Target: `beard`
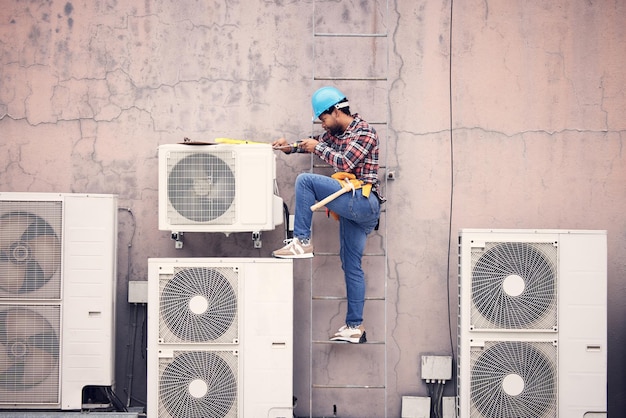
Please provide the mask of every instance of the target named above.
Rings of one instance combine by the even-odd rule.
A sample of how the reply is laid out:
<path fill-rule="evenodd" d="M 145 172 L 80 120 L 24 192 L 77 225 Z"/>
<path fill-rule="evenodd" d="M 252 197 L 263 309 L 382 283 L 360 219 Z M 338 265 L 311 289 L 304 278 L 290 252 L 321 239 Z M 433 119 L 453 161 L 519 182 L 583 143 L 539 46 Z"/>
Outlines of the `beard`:
<path fill-rule="evenodd" d="M 329 125 L 326 129 L 330 134 L 334 136 L 338 136 L 344 133 L 344 129 L 338 124 L 337 123 L 330 126 Z"/>

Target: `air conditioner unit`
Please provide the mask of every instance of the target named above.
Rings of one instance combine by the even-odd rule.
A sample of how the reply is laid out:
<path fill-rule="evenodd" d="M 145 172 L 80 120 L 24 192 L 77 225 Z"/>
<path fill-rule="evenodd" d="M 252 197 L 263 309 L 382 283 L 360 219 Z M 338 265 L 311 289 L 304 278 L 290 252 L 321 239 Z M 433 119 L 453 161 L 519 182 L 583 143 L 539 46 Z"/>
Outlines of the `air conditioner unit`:
<path fill-rule="evenodd" d="M 584 418 L 590 413 L 605 413 L 607 405 L 607 321 L 606 308 L 607 286 L 607 250 L 606 231 L 554 230 L 493 230 L 463 229 L 459 237 L 459 286 L 458 411 L 460 417 L 482 418 L 507 416 L 544 418 L 553 417 Z"/>
<path fill-rule="evenodd" d="M 291 260 L 264 258 L 189 258 L 169 259 L 165 258 L 148 260 L 148 371 L 147 415 L 154 418 L 237 417 L 259 417 L 284 418 L 293 416 L 293 280 Z"/>
<path fill-rule="evenodd" d="M 282 199 L 275 194 L 275 154 L 270 144 L 221 144 L 209 145 L 167 144 L 158 147 L 159 167 L 159 229 L 175 232 L 255 232 L 273 229 L 282 222 Z"/>
<path fill-rule="evenodd" d="M 0 409 L 82 409 L 82 389 L 87 386 L 112 386 L 114 373 L 114 300 L 116 277 L 117 197 L 110 195 L 93 195 L 38 193 L 4 193 L 0 194 Z"/>

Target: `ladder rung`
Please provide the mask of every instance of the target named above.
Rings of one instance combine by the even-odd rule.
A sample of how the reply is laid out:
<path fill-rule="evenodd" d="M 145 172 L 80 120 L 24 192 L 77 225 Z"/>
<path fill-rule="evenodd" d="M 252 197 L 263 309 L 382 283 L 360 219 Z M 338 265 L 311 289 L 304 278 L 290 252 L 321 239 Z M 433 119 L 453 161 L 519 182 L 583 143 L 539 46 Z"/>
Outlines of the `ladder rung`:
<path fill-rule="evenodd" d="M 351 343 L 343 341 L 320 340 L 312 340 L 313 343 L 322 345 L 323 344 L 341 344 L 339 345 L 351 344 L 356 346 L 367 345 L 385 345 L 385 342 L 381 340 L 369 341 L 367 341 L 363 343 Z"/>
<path fill-rule="evenodd" d="M 344 301 L 348 299 L 344 296 L 314 296 L 313 295 L 312 300 L 317 300 L 336 301 Z M 382 297 L 365 297 L 366 302 L 367 301 L 384 301 L 385 297 L 380 296 Z"/>
<path fill-rule="evenodd" d="M 367 37 L 365 38 L 374 37 L 388 37 L 387 33 L 328 33 L 321 32 L 317 33 L 314 33 L 314 36 L 319 37 Z"/>
<path fill-rule="evenodd" d="M 316 256 L 338 256 L 341 254 L 337 253 L 331 253 L 317 252 L 317 251 L 313 254 Z M 364 253 L 363 255 L 364 257 L 381 256 L 385 256 L 385 253 Z"/>
<path fill-rule="evenodd" d="M 332 76 L 325 77 L 321 76 L 318 76 L 314 77 L 315 82 L 316 81 L 386 81 L 388 77 L 330 77 Z"/>
<path fill-rule="evenodd" d="M 312 387 L 315 388 L 322 389 L 326 388 L 331 389 L 385 389 L 385 385 L 341 385 L 337 384 L 335 385 L 331 385 L 313 384 Z"/>
<path fill-rule="evenodd" d="M 324 169 L 328 168 L 332 168 L 332 166 L 328 164 L 322 163 L 318 164 L 313 164 L 313 168 L 324 168 Z M 385 169 L 387 168 L 386 165 L 379 164 L 379 169 Z"/>
<path fill-rule="evenodd" d="M 368 121 L 368 124 L 371 125 L 388 125 L 388 122 L 386 121 Z M 316 125 L 321 125 L 321 122 L 314 121 L 313 123 Z"/>

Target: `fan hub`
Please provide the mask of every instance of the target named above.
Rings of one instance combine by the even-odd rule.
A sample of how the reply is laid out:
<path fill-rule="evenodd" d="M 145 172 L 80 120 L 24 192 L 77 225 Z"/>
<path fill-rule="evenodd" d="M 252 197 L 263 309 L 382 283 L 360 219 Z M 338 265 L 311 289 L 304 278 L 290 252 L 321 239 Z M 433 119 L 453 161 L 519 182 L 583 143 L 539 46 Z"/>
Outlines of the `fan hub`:
<path fill-rule="evenodd" d="M 525 384 L 523 379 L 520 375 L 515 373 L 511 373 L 504 377 L 502 383 L 502 387 L 505 393 L 513 397 L 517 396 L 523 392 Z"/>
<path fill-rule="evenodd" d="M 524 279 L 520 276 L 516 274 L 513 274 L 506 276 L 502 283 L 503 289 L 508 295 L 512 297 L 516 297 L 520 295 L 524 292 L 525 288 L 525 283 Z"/>
<path fill-rule="evenodd" d="M 14 340 L 10 342 L 8 351 L 11 357 L 17 359 L 23 358 L 27 356 L 29 352 L 29 347 L 28 343 L 22 340 Z"/>
<path fill-rule="evenodd" d="M 193 189 L 194 193 L 198 196 L 209 196 L 213 187 L 213 181 L 212 177 L 205 177 L 201 178 L 193 178 Z"/>
<path fill-rule="evenodd" d="M 204 314 L 207 310 L 209 305 L 208 301 L 205 296 L 199 295 L 194 295 L 189 301 L 189 310 L 196 315 L 200 315 Z"/>
<path fill-rule="evenodd" d="M 12 262 L 18 264 L 22 264 L 27 262 L 31 260 L 31 250 L 29 246 L 25 242 L 21 241 L 16 242 L 11 244 L 9 248 L 9 257 Z"/>
<path fill-rule="evenodd" d="M 193 379 L 189 384 L 188 389 L 191 396 L 197 399 L 203 398 L 207 394 L 208 390 L 208 385 L 204 380 L 200 379 Z"/>

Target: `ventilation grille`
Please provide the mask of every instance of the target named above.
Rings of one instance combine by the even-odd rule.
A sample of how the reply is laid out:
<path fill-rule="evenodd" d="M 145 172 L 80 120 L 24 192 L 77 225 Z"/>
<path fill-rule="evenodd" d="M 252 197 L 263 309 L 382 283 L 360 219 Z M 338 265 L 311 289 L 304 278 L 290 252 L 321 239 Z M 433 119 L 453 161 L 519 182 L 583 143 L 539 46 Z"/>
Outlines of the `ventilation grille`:
<path fill-rule="evenodd" d="M 0 305 L 0 403 L 5 404 L 21 403 L 26 404 L 50 404 L 59 402 L 59 358 L 60 344 L 59 340 L 60 320 L 60 306 L 12 305 Z"/>
<path fill-rule="evenodd" d="M 557 412 L 557 353 L 554 342 L 535 342 L 502 341 L 485 343 L 484 348 L 472 347 L 471 352 L 471 396 L 470 418 L 511 417 L 557 418 Z"/>
<path fill-rule="evenodd" d="M 238 268 L 226 267 L 215 268 L 203 267 L 192 267 L 190 268 L 176 268 L 173 275 L 162 275 L 160 282 L 160 297 L 159 301 L 160 317 L 160 338 L 163 343 L 238 343 L 238 280 L 239 272 Z"/>
<path fill-rule="evenodd" d="M 471 301 L 471 329 L 557 330 L 557 305 L 556 301 L 557 283 L 557 249 L 554 243 L 534 243 L 507 242 L 487 244 L 484 248 L 472 249 Z"/>
<path fill-rule="evenodd" d="M 61 261 L 62 241 L 61 230 L 62 203 L 43 201 L 34 202 L 24 201 L 0 201 L 0 297 L 15 299 L 60 299 L 61 283 Z"/>
<path fill-rule="evenodd" d="M 238 418 L 238 357 L 236 352 L 204 351 L 186 351 L 184 352 L 175 352 L 173 358 L 161 358 L 159 365 L 159 418 Z"/>
<path fill-rule="evenodd" d="M 232 151 L 217 151 L 202 153 L 179 152 L 173 151 L 168 154 L 167 163 L 167 195 L 169 202 L 167 214 L 171 225 L 187 225 L 191 223 L 206 224 L 229 225 L 235 222 L 236 187 L 235 176 L 235 165 L 236 153 Z"/>

